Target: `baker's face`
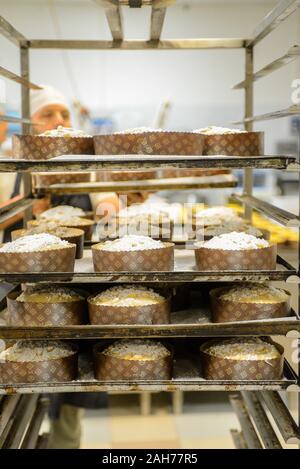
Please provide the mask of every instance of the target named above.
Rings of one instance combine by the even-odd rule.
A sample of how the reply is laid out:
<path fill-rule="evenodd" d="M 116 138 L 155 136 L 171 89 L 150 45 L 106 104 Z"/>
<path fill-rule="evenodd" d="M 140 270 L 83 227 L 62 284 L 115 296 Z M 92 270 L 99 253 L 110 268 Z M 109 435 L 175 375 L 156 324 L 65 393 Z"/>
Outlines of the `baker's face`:
<path fill-rule="evenodd" d="M 67 127 L 71 127 L 70 112 L 64 105 L 56 104 L 54 105 L 49 105 L 44 107 L 39 110 L 33 115 L 31 120 L 35 124 L 33 128 L 34 129 L 34 133 L 39 134 L 49 130 L 55 129 L 59 126 Z"/>

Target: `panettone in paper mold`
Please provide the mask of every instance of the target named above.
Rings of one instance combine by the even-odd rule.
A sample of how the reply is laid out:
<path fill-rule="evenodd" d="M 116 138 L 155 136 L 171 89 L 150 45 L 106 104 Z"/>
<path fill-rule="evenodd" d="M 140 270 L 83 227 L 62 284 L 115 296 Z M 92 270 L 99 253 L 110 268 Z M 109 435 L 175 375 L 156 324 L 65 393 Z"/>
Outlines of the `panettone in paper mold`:
<path fill-rule="evenodd" d="M 195 255 L 197 270 L 210 271 L 223 271 L 230 270 L 228 271 L 246 270 L 275 270 L 276 268 L 277 247 L 274 243 L 266 247 L 255 249 L 229 250 L 208 248 L 199 246 L 198 247 L 196 242 L 195 247 Z"/>
<path fill-rule="evenodd" d="M 72 344 L 73 351 L 68 355 L 63 357 L 51 359 L 47 359 L 40 361 L 22 361 L 0 360 L 0 383 L 7 385 L 24 383 L 33 384 L 53 382 L 69 382 L 77 378 L 78 368 L 78 349 L 76 345 Z"/>
<path fill-rule="evenodd" d="M 171 310 L 170 298 L 164 298 L 162 301 L 145 305 L 133 306 L 116 306 L 101 304 L 97 304 L 92 301 L 93 296 L 88 299 L 88 304 L 89 316 L 91 324 L 106 324 L 108 325 L 115 324 L 166 324 L 170 323 L 170 308 Z"/>
<path fill-rule="evenodd" d="M 219 323 L 224 322 L 247 321 L 279 318 L 288 317 L 291 313 L 290 300 L 289 302 L 290 293 L 286 291 L 285 292 L 288 296 L 287 301 L 277 301 L 272 303 L 264 302 L 257 302 L 253 301 L 249 302 L 237 301 L 223 299 L 221 295 L 227 291 L 229 287 L 220 287 L 210 290 L 210 300 L 213 322 Z"/>
<path fill-rule="evenodd" d="M 70 243 L 69 245 L 45 250 L 28 252 L 0 252 L 0 273 L 14 273 L 33 272 L 37 273 L 46 272 L 74 272 L 76 245 Z"/>
<path fill-rule="evenodd" d="M 99 243 L 92 246 L 92 252 L 94 268 L 95 272 L 105 272 L 126 271 L 130 272 L 149 271 L 155 271 L 159 272 L 164 271 L 172 271 L 174 268 L 174 243 L 163 242 L 162 247 L 153 249 L 146 249 L 135 251 L 109 251 L 102 249 L 105 243 Z"/>
<path fill-rule="evenodd" d="M 202 376 L 208 380 L 249 380 L 253 381 L 264 380 L 277 380 L 281 379 L 283 374 L 284 351 L 283 347 L 276 343 L 268 340 L 278 351 L 278 356 L 273 358 L 259 359 L 232 359 L 214 355 L 207 348 L 223 343 L 231 339 L 220 340 L 218 339 L 214 339 L 202 344 L 200 348 L 201 364 Z"/>
<path fill-rule="evenodd" d="M 7 295 L 8 318 L 8 323 L 13 326 L 41 326 L 39 327 L 50 326 L 81 325 L 87 323 L 87 309 L 86 302 L 84 297 L 80 297 L 76 300 L 55 302 L 51 301 L 45 302 L 23 301 L 17 300 L 21 292 L 14 292 Z"/>
<path fill-rule="evenodd" d="M 59 137 L 36 135 L 13 135 L 12 144 L 13 154 L 15 158 L 30 160 L 47 160 L 54 157 L 71 154 L 77 155 L 94 154 L 94 145 L 92 137 Z"/>
<path fill-rule="evenodd" d="M 152 380 L 170 380 L 172 376 L 173 356 L 171 348 L 167 347 L 169 352 L 167 356 L 160 357 L 149 360 L 140 358 L 136 359 L 130 359 L 122 358 L 105 354 L 103 348 L 103 344 L 96 344 L 94 348 L 94 367 L 95 379 L 103 381 Z"/>

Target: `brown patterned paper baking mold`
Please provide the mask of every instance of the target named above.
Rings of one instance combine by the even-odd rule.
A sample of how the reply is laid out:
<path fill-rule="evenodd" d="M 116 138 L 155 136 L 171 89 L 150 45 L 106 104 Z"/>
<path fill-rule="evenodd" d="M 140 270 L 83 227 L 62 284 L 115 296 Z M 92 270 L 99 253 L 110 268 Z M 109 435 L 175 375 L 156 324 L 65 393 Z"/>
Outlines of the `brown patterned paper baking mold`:
<path fill-rule="evenodd" d="M 74 272 L 76 245 L 71 243 L 70 245 L 54 249 L 48 249 L 43 251 L 25 252 L 0 252 L 0 272 L 3 273 L 39 272 Z"/>
<path fill-rule="evenodd" d="M 88 307 L 90 322 L 92 324 L 166 324 L 170 323 L 170 308 L 171 310 L 170 298 L 166 298 L 162 301 L 158 303 L 140 306 L 119 306 L 97 305 L 90 300 L 94 297 L 88 297 Z"/>
<path fill-rule="evenodd" d="M 100 182 L 105 181 L 112 181 L 116 182 L 121 181 L 142 180 L 155 179 L 157 175 L 157 172 L 152 170 L 146 171 L 96 171 L 96 181 Z"/>
<path fill-rule="evenodd" d="M 263 360 L 235 360 L 214 356 L 205 352 L 206 346 L 216 344 L 221 340 L 213 340 L 204 343 L 200 348 L 201 364 L 202 376 L 208 380 L 274 380 L 281 379 L 283 374 L 284 350 L 280 345 L 274 342 L 269 342 L 275 345 L 280 354 L 278 358 Z"/>
<path fill-rule="evenodd" d="M 85 299 L 79 299 L 75 301 L 68 301 L 53 303 L 54 302 L 41 303 L 26 301 L 18 301 L 17 298 L 21 292 L 14 292 L 7 295 L 8 319 L 8 324 L 14 326 L 53 326 L 76 325 L 87 324 L 87 307 Z"/>
<path fill-rule="evenodd" d="M 275 270 L 276 268 L 277 245 L 271 244 L 270 246 L 263 248 L 244 250 L 233 250 L 211 249 L 203 247 L 197 247 L 195 244 L 195 256 L 197 269 L 206 271 L 241 270 Z"/>
<path fill-rule="evenodd" d="M 203 155 L 216 155 L 239 156 L 258 156 L 264 154 L 264 132 L 249 132 L 245 133 L 223 134 L 208 135 L 204 134 L 204 142 Z"/>
<path fill-rule="evenodd" d="M 91 240 L 93 233 L 95 222 L 94 220 L 86 219 L 82 217 L 75 217 L 84 220 L 84 224 L 76 222 L 76 218 L 75 220 L 71 218 L 67 221 L 60 220 L 55 220 L 59 226 L 62 226 L 68 228 L 80 229 L 80 230 L 84 231 L 84 239 L 87 240 Z M 44 223 L 46 219 L 40 219 L 38 220 L 29 220 L 27 223 L 27 227 L 34 227 Z M 51 218 L 47 220 L 51 221 Z"/>
<path fill-rule="evenodd" d="M 35 187 L 40 188 L 38 187 L 48 186 L 54 184 L 77 183 L 91 182 L 91 173 L 87 172 L 43 172 L 41 173 L 37 173 L 33 175 L 33 183 Z"/>
<path fill-rule="evenodd" d="M 169 356 L 152 360 L 129 360 L 106 355 L 102 353 L 103 349 L 103 344 L 96 344 L 94 347 L 94 373 L 96 379 L 106 381 L 121 380 L 170 380 L 172 377 L 173 357 L 172 350 Z"/>
<path fill-rule="evenodd" d="M 83 254 L 84 240 L 84 231 L 80 229 L 72 228 L 67 228 L 65 236 L 57 236 L 62 240 L 64 240 L 76 245 L 76 251 L 75 258 L 78 259 L 82 258 Z M 12 230 L 11 235 L 12 241 L 20 237 L 30 234 L 30 230 L 24 229 L 17 230 Z M 45 232 L 56 235 L 54 230 L 47 230 L 46 228 Z"/>
<path fill-rule="evenodd" d="M 82 218 L 90 220 L 94 220 L 95 217 L 93 209 L 89 211 L 83 211 L 85 212 L 81 215 L 76 215 L 76 218 Z M 37 215 L 36 216 L 38 220 L 42 219 L 43 211 L 41 214 Z M 46 220 L 48 219 L 44 219 L 42 220 Z"/>
<path fill-rule="evenodd" d="M 173 224 L 157 225 L 151 224 L 141 230 L 139 229 L 135 230 L 130 229 L 127 225 L 117 225 L 116 237 L 120 237 L 129 234 L 136 234 L 151 237 L 152 239 L 159 240 L 167 242 L 171 241 L 173 236 L 173 228 L 174 230 Z"/>
<path fill-rule="evenodd" d="M 163 247 L 155 249 L 148 249 L 136 251 L 105 251 L 97 247 L 103 246 L 103 243 L 99 243 L 91 247 L 94 267 L 95 272 L 111 271 L 128 271 L 132 272 L 143 271 L 172 271 L 174 268 L 174 244 L 165 242 Z"/>
<path fill-rule="evenodd" d="M 190 132 L 172 132 L 165 131 L 161 132 L 149 132 L 102 135 L 94 136 L 94 140 L 95 154 L 101 155 L 110 154 L 126 154 L 181 155 L 202 155 L 203 149 L 204 139 L 203 135 Z"/>
<path fill-rule="evenodd" d="M 23 383 L 58 382 L 65 382 L 74 380 L 77 378 L 78 370 L 78 357 L 77 348 L 74 344 L 74 353 L 65 357 L 50 360 L 26 362 L 2 361 L 0 359 L 0 382 L 6 385 Z"/>
<path fill-rule="evenodd" d="M 253 302 L 249 303 L 243 302 L 235 302 L 231 300 L 227 300 L 220 298 L 221 294 L 226 292 L 229 289 L 221 287 L 210 290 L 210 300 L 212 315 L 212 320 L 217 323 L 226 322 L 256 320 L 277 318 L 286 317 L 291 314 L 290 300 L 274 303 L 257 303 Z M 290 293 L 286 291 L 285 292 L 290 298 Z"/>
<path fill-rule="evenodd" d="M 80 155 L 87 154 L 94 154 L 94 145 L 92 137 L 51 137 L 35 135 L 13 135 L 12 142 L 12 148 L 14 157 L 16 158 L 32 160 L 47 160 L 54 157 L 70 154 L 76 154 Z"/>

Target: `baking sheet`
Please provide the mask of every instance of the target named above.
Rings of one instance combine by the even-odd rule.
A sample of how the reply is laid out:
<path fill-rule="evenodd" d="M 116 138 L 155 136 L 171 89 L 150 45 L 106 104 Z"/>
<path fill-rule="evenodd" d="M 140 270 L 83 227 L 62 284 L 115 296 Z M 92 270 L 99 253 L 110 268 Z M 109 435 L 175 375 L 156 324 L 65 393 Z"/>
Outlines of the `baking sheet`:
<path fill-rule="evenodd" d="M 177 357 L 174 362 L 173 377 L 171 380 L 165 380 L 161 381 L 157 380 L 148 381 L 140 380 L 123 382 L 121 381 L 98 381 L 94 378 L 91 358 L 84 356 L 79 357 L 79 372 L 78 379 L 71 382 L 63 383 L 48 383 L 8 385 L 0 385 L 0 394 L 31 393 L 86 392 L 113 391 L 174 391 L 178 390 L 187 391 L 210 390 L 222 390 L 226 391 L 237 390 L 276 390 L 285 389 L 296 390 L 297 377 L 287 362 L 285 362 L 284 377 L 280 380 L 274 380 L 248 381 L 236 380 L 232 381 L 206 380 L 201 376 L 198 360 L 190 355 Z"/>
<path fill-rule="evenodd" d="M 141 337 L 146 338 L 195 337 L 228 337 L 234 335 L 248 336 L 275 335 L 287 335 L 293 337 L 300 337 L 300 322 L 293 310 L 292 316 L 283 318 L 264 320 L 259 320 L 225 323 L 211 323 L 211 314 L 206 306 L 196 309 L 189 309 L 172 312 L 170 318 L 170 324 L 150 325 L 140 324 L 132 325 L 93 325 L 89 324 L 72 326 L 42 326 L 36 327 L 26 326 L 8 326 L 7 315 L 7 309 L 3 310 L 0 314 L 0 329 L 1 337 L 7 339 L 35 338 L 68 339 L 80 339 L 119 338 L 132 338 Z"/>
<path fill-rule="evenodd" d="M 278 262 L 275 270 L 255 271 L 200 271 L 196 269 L 194 256 L 194 252 L 189 249 L 175 249 L 175 267 L 173 271 L 159 272 L 94 272 L 92 261 L 91 250 L 86 248 L 83 258 L 75 261 L 75 270 L 67 279 L 65 274 L 55 272 L 31 273 L 0 273 L 0 281 L 11 283 L 41 282 L 58 281 L 77 283 L 100 283 L 113 282 L 117 283 L 132 282 L 186 282 L 243 281 L 256 281 L 285 280 L 294 281 L 293 278 L 297 279 L 297 272 L 295 268 L 288 263 L 283 258 L 278 258 Z"/>

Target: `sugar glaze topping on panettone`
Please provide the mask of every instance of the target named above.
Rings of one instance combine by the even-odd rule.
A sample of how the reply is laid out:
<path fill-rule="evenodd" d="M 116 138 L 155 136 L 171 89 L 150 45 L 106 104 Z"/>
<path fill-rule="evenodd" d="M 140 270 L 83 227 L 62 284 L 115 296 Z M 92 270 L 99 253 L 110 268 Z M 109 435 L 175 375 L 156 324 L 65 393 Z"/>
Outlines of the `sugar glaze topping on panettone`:
<path fill-rule="evenodd" d="M 34 226 L 30 227 L 25 230 L 24 231 L 24 235 L 30 235 L 43 233 L 47 233 L 52 234 L 61 238 L 66 237 L 73 236 L 72 228 L 70 228 L 63 226 L 58 225 L 54 220 L 48 221 L 45 220 L 45 222 L 42 222 L 36 226 Z"/>
<path fill-rule="evenodd" d="M 129 360 L 154 360 L 170 356 L 171 352 L 162 344 L 159 342 L 155 342 L 148 340 L 136 339 L 131 340 L 123 340 L 116 342 L 103 351 L 103 354 L 109 356 Z"/>
<path fill-rule="evenodd" d="M 235 339 L 229 339 L 221 340 L 219 343 L 207 344 L 203 351 L 213 356 L 233 360 L 262 360 L 275 359 L 281 356 L 275 345 L 266 342 L 258 338 L 237 338 Z"/>
<path fill-rule="evenodd" d="M 232 129 L 223 127 L 213 126 L 209 126 L 204 128 L 194 130 L 195 133 L 199 133 L 209 135 L 217 135 L 236 134 L 247 133 L 247 131 L 239 129 Z"/>
<path fill-rule="evenodd" d="M 137 128 L 128 129 L 121 131 L 115 132 L 115 134 L 138 134 L 142 133 L 159 132 L 164 132 L 164 130 L 162 129 L 146 127 L 135 127 Z"/>
<path fill-rule="evenodd" d="M 46 303 L 72 302 L 82 300 L 85 298 L 78 293 L 70 289 L 62 287 L 52 286 L 48 287 L 46 286 L 39 285 L 30 287 L 20 294 L 15 300 L 23 302 Z"/>
<path fill-rule="evenodd" d="M 232 302 L 255 303 L 268 303 L 270 304 L 287 301 L 289 298 L 288 294 L 283 290 L 271 286 L 260 284 L 251 284 L 247 285 L 236 285 L 222 292 L 219 296 L 220 300 L 234 301 Z"/>
<path fill-rule="evenodd" d="M 240 218 L 236 218 L 238 219 L 233 219 L 227 222 L 223 222 L 222 224 L 218 225 L 206 226 L 204 232 L 205 236 L 219 236 L 222 234 L 233 232 L 233 231 L 242 232 L 258 237 L 262 237 L 263 233 L 257 228 L 251 225 Z"/>
<path fill-rule="evenodd" d="M 151 249 L 158 249 L 164 247 L 164 245 L 161 241 L 153 239 L 147 236 L 127 235 L 123 237 L 112 241 L 107 241 L 100 246 L 101 250 L 106 251 L 115 251 L 119 252 L 126 251 L 139 251 Z"/>
<path fill-rule="evenodd" d="M 87 138 L 85 137 L 92 137 L 84 132 L 84 131 L 66 127 L 60 126 L 59 126 L 55 129 L 48 130 L 40 134 L 39 135 L 39 136 L 44 137 L 62 137 L 66 138 L 79 137 Z"/>
<path fill-rule="evenodd" d="M 0 361 L 35 362 L 63 358 L 73 354 L 75 349 L 71 345 L 63 341 L 48 341 L 38 340 L 36 341 L 18 341 L 13 346 L 6 349 L 0 353 Z"/>
<path fill-rule="evenodd" d="M 41 234 L 30 235 L 21 237 L 11 242 L 6 243 L 0 248 L 0 252 L 7 253 L 25 253 L 43 251 L 51 249 L 57 249 L 65 247 L 72 246 L 68 241 L 62 240 L 58 237 L 47 233 L 39 233 Z"/>
<path fill-rule="evenodd" d="M 243 221 L 233 209 L 229 207 L 221 206 L 215 206 L 217 207 L 212 207 L 198 211 L 195 216 L 197 224 L 200 224 L 206 226 L 215 225 L 219 225 L 223 223 L 229 222 L 242 223 Z"/>
<path fill-rule="evenodd" d="M 117 286 L 104 291 L 97 295 L 90 300 L 93 304 L 109 306 L 141 306 L 160 303 L 164 301 L 164 297 L 155 292 L 151 289 L 145 287 L 139 286 L 125 286 L 123 287 Z"/>

